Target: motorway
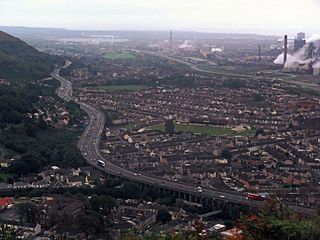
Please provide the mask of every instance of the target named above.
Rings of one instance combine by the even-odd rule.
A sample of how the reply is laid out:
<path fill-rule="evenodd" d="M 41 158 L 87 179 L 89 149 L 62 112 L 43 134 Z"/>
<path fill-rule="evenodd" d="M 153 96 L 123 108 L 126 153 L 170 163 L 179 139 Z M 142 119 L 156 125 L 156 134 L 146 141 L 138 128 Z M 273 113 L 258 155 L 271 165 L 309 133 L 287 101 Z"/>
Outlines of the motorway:
<path fill-rule="evenodd" d="M 84 133 L 78 142 L 78 146 L 87 162 L 92 166 L 109 174 L 140 183 L 148 185 L 171 190 L 192 195 L 193 196 L 218 200 L 255 207 L 259 207 L 263 205 L 263 202 L 249 200 L 243 195 L 239 193 L 225 192 L 220 190 L 208 189 L 204 188 L 200 191 L 193 185 L 165 180 L 151 176 L 138 174 L 127 169 L 118 166 L 105 159 L 100 152 L 99 143 L 105 127 L 105 115 L 97 109 L 85 103 L 80 102 L 72 97 L 72 84 L 64 78 L 60 76 L 60 69 L 68 67 L 72 62 L 67 61 L 65 65 L 55 70 L 51 75 L 55 79 L 61 82 L 60 88 L 57 92 L 58 96 L 66 101 L 72 100 L 79 104 L 82 110 L 84 110 L 88 115 L 90 119 Z M 289 207 L 295 211 L 303 213 L 314 214 L 314 210 L 312 209 L 293 206 Z M 98 160 L 105 161 L 105 167 L 98 165 Z"/>

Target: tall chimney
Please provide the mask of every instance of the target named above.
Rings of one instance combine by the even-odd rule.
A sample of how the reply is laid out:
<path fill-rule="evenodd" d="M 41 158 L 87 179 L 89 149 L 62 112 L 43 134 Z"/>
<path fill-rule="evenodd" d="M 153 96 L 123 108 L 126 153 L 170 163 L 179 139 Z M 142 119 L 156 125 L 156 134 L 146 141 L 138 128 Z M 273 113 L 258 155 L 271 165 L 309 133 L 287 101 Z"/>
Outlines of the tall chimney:
<path fill-rule="evenodd" d="M 173 33 L 171 29 L 170 31 L 170 54 L 172 51 L 173 37 Z"/>
<path fill-rule="evenodd" d="M 287 49 L 288 45 L 288 38 L 286 34 L 284 37 L 284 54 L 283 61 L 283 65 L 284 67 L 287 60 L 287 56 L 288 48 Z"/>
<path fill-rule="evenodd" d="M 261 45 L 259 45 L 258 47 L 259 61 L 259 65 L 261 62 Z"/>

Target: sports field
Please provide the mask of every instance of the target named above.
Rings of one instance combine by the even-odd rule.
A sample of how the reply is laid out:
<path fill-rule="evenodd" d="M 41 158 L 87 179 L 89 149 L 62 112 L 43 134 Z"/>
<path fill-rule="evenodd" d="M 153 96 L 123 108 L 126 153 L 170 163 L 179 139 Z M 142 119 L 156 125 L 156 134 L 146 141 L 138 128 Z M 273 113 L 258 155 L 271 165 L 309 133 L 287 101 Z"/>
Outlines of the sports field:
<path fill-rule="evenodd" d="M 179 124 L 175 124 L 175 128 L 177 132 L 188 132 L 204 134 L 217 136 L 228 135 L 250 136 L 254 135 L 256 130 L 254 129 L 246 130 L 242 132 L 238 133 L 234 131 L 229 128 L 220 127 L 212 126 L 201 126 L 197 125 Z M 150 128 L 147 129 L 164 131 L 164 124 L 159 124 L 161 125 L 157 125 L 149 127 Z"/>
<path fill-rule="evenodd" d="M 107 53 L 102 57 L 109 60 L 128 59 L 135 59 L 136 57 L 132 53 L 128 52 L 109 52 L 111 53 Z"/>

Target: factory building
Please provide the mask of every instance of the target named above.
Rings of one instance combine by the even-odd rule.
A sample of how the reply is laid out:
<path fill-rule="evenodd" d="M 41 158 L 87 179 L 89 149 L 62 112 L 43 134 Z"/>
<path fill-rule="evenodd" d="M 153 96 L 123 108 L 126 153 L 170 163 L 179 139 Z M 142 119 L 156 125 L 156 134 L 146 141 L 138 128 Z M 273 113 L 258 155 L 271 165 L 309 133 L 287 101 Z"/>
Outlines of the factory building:
<path fill-rule="evenodd" d="M 301 32 L 299 33 L 298 33 L 294 40 L 294 52 L 296 52 L 305 46 L 306 42 L 305 35 L 305 33 Z"/>

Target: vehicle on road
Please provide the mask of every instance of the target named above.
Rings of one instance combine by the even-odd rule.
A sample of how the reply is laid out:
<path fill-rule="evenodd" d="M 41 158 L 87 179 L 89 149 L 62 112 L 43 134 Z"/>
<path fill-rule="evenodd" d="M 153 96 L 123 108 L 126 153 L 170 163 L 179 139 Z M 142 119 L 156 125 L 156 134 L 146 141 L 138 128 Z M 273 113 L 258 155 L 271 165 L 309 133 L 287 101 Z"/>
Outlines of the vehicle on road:
<path fill-rule="evenodd" d="M 204 192 L 203 191 L 202 187 L 198 186 L 197 189 L 198 192 L 200 193 Z"/>
<path fill-rule="evenodd" d="M 251 193 L 247 193 L 246 195 L 246 199 L 250 200 L 259 201 L 264 201 L 266 198 L 265 197 L 260 195 L 260 194 Z"/>
<path fill-rule="evenodd" d="M 104 166 L 106 165 L 104 161 L 100 160 L 98 160 L 98 165 L 102 167 L 106 167 Z"/>

